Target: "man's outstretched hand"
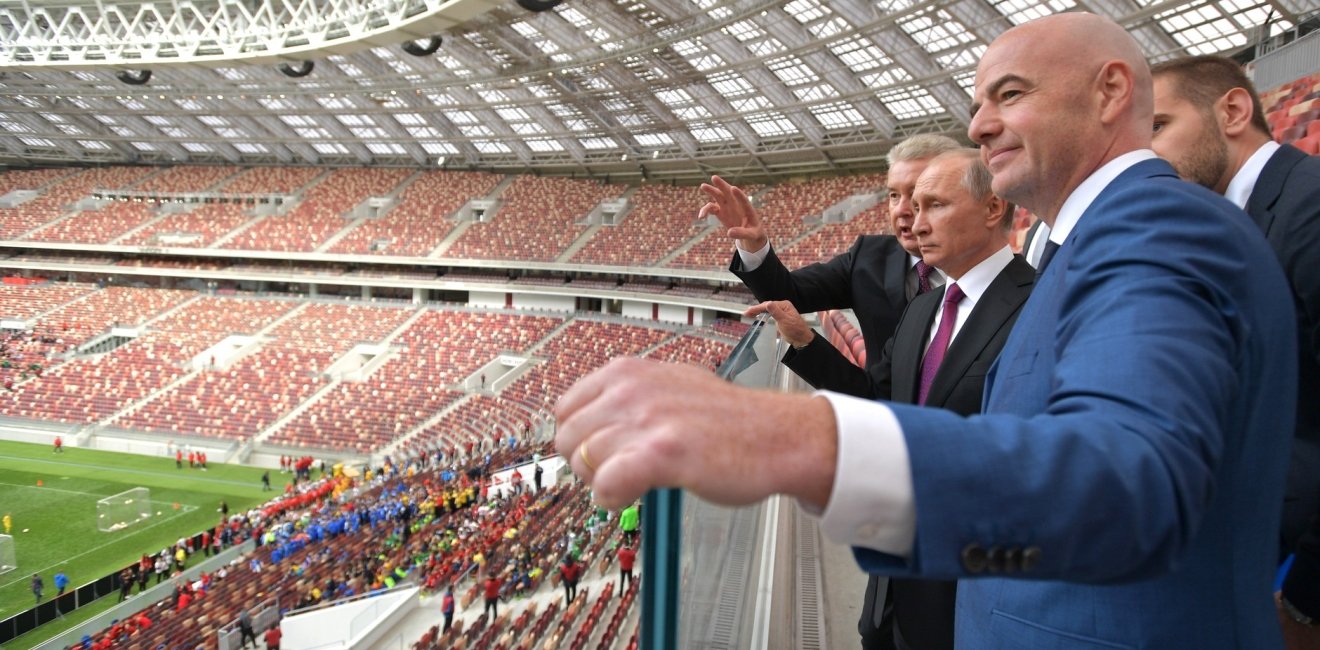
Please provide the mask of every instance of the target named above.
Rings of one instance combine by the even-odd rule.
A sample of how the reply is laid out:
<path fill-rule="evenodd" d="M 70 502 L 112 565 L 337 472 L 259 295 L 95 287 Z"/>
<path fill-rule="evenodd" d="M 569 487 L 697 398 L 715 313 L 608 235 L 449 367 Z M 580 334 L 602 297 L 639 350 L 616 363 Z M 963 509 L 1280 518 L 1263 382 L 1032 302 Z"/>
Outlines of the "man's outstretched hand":
<path fill-rule="evenodd" d="M 611 510 L 629 504 L 653 488 L 676 487 L 685 489 L 710 502 L 728 505 L 747 505 L 777 493 L 788 494 L 821 508 L 827 505 L 834 480 L 837 446 L 833 411 L 825 399 L 806 395 L 776 393 L 737 387 L 697 367 L 621 357 L 585 377 L 567 391 L 556 406 L 557 430 L 555 445 L 575 473 L 591 486 L 596 503 Z"/>
<path fill-rule="evenodd" d="M 712 176 L 710 183 L 702 184 L 700 189 L 711 199 L 699 210 L 699 219 L 713 214 L 727 229 L 727 237 L 736 240 L 738 246 L 748 253 L 759 251 L 768 244 L 768 236 L 765 232 L 748 197 L 741 189 L 730 184 L 719 176 Z"/>

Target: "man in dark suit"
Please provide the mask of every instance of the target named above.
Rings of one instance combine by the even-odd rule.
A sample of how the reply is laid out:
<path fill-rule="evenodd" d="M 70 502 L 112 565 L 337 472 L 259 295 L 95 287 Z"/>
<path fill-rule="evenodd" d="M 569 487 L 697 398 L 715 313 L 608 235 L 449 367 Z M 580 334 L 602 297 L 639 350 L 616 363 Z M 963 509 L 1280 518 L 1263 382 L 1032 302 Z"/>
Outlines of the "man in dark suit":
<path fill-rule="evenodd" d="M 1264 233 L 1287 276 L 1293 294 L 1299 332 L 1299 397 L 1295 434 L 1285 493 L 1281 538 L 1281 558 L 1292 552 L 1297 556 L 1277 602 L 1289 647 L 1320 647 L 1320 583 L 1320 402 L 1313 398 L 1320 394 L 1320 158 L 1311 157 L 1294 147 L 1273 142 L 1255 89 L 1237 63 L 1224 57 L 1200 56 L 1171 60 L 1154 66 L 1155 112 L 1153 149 L 1172 164 L 1182 178 L 1222 194 L 1245 210 Z M 1298 643 L 1309 636 L 1309 644 Z"/>
<path fill-rule="evenodd" d="M 850 249 L 828 261 L 789 271 L 775 254 L 767 235 L 742 191 L 716 176 L 703 188 L 714 200 L 702 208 L 701 215 L 714 214 L 728 229 L 737 249 L 729 267 L 760 301 L 783 301 L 799 314 L 831 309 L 854 309 L 866 349 L 866 368 L 860 368 L 798 318 L 791 323 L 798 335 L 789 340 L 791 346 L 781 361 L 815 388 L 864 397 L 888 397 L 876 391 L 874 375 L 884 347 L 911 298 L 943 285 L 943 273 L 922 261 L 914 230 L 913 194 L 916 182 L 932 157 L 961 148 L 955 140 L 944 136 L 924 134 L 907 138 L 887 153 L 886 200 L 893 235 L 860 235 Z M 869 576 L 858 625 L 863 650 L 892 650 L 894 637 L 890 604 L 886 602 L 887 578 Z M 719 199 L 737 194 L 746 210 L 722 211 Z M 789 321 L 781 303 L 772 314 L 780 324 L 781 336 Z"/>
<path fill-rule="evenodd" d="M 930 159 L 915 185 L 912 202 L 916 216 L 911 227 L 924 261 L 941 271 L 949 281 L 943 288 L 914 297 L 870 370 L 876 397 L 909 404 L 923 404 L 967 415 L 980 413 L 986 372 L 997 357 L 1034 282 L 1035 270 L 1007 246 L 1012 224 L 1013 207 L 990 192 L 991 177 L 975 149 L 959 149 Z M 885 597 L 869 593 L 863 608 L 862 625 L 875 620 L 875 606 L 885 606 L 878 629 L 892 630 L 892 648 L 930 650 L 953 649 L 955 581 L 891 580 Z M 814 334 L 789 301 L 769 301 L 748 309 L 746 316 L 769 313 L 774 317 L 782 340 L 801 348 Z M 884 582 L 872 582 L 867 589 L 885 588 Z M 947 324 L 947 336 L 939 335 Z M 956 287 L 957 297 L 949 300 Z"/>
<path fill-rule="evenodd" d="M 921 262 L 913 229 L 912 191 L 916 180 L 932 157 L 961 147 L 949 137 L 928 134 L 911 137 L 897 145 L 888 153 L 889 171 L 885 182 L 893 235 L 862 235 L 849 250 L 826 262 L 813 264 L 790 272 L 778 258 L 770 244 L 768 235 L 751 209 L 733 214 L 721 211 L 718 202 L 713 201 L 702 208 L 701 215 L 713 214 L 728 228 L 737 248 L 729 270 L 739 277 L 760 301 L 784 300 L 792 303 L 800 314 L 830 309 L 854 309 L 865 344 L 868 368 L 874 365 L 911 297 L 941 285 L 943 276 Z M 823 337 L 813 334 L 807 343 L 789 349 L 782 362 L 814 387 L 859 396 L 873 395 L 867 372 L 849 361 Z M 742 191 L 716 176 L 703 188 L 711 197 Z"/>
<path fill-rule="evenodd" d="M 697 369 L 639 359 L 616 359 L 572 386 L 557 404 L 556 446 L 604 507 L 617 507 L 655 487 L 681 487 L 706 500 L 734 506 L 785 493 L 821 516 L 821 528 L 831 539 L 851 544 L 863 569 L 896 576 L 959 579 L 956 636 L 962 649 L 1108 647 L 1230 649 L 1279 646 L 1282 641 L 1270 594 L 1282 492 L 1296 404 L 1296 326 L 1286 279 L 1258 228 L 1222 197 L 1182 180 L 1150 148 L 1154 93 L 1144 52 L 1122 26 L 1094 14 L 1068 12 L 1014 26 L 993 41 L 977 66 L 970 133 L 992 173 L 994 194 L 1028 208 L 1053 228 L 1040 276 L 986 381 L 985 414 L 968 417 L 937 409 L 831 394 L 785 394 L 739 388 Z"/>
<path fill-rule="evenodd" d="M 980 413 L 985 376 L 1001 350 L 1034 283 L 1035 270 L 1021 258 L 1013 255 L 1007 244 L 1013 208 L 990 192 L 990 176 L 976 150 L 962 150 L 933 158 L 918 181 L 914 197 L 918 209 L 914 228 L 924 260 L 941 271 L 949 278 L 943 291 L 933 291 L 915 298 L 905 312 L 878 365 L 879 393 L 896 402 L 940 407 L 965 415 Z M 899 649 L 953 650 L 956 581 L 894 579 L 888 584 L 894 632 L 894 646 Z M 946 322 L 951 320 L 947 348 L 941 361 L 935 361 Z M 954 290 L 965 297 L 955 299 Z"/>

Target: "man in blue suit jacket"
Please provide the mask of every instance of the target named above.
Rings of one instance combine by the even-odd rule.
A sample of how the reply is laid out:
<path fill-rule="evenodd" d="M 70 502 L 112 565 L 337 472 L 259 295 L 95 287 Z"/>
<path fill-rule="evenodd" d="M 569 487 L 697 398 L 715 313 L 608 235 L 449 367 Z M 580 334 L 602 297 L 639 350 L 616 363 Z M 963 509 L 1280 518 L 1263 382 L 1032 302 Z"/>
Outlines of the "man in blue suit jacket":
<path fill-rule="evenodd" d="M 1294 147 L 1273 142 L 1253 85 L 1235 60 L 1217 56 L 1195 56 L 1166 61 L 1154 66 L 1155 115 L 1153 149 L 1175 167 L 1181 177 L 1224 195 L 1247 213 L 1265 235 L 1287 276 L 1293 294 L 1299 333 L 1299 396 L 1320 396 L 1320 158 L 1309 156 Z M 1282 557 L 1295 552 L 1296 557 L 1279 600 L 1288 648 L 1320 647 L 1320 625 L 1306 623 L 1320 620 L 1320 400 L 1299 398 L 1292 456 L 1287 477 L 1280 544 Z"/>
<path fill-rule="evenodd" d="M 654 486 L 680 486 L 719 503 L 744 503 L 782 492 L 821 512 L 824 532 L 857 547 L 858 562 L 871 572 L 960 579 L 956 637 L 962 648 L 1276 648 L 1281 641 L 1269 593 L 1295 397 L 1296 325 L 1286 281 L 1258 229 L 1221 197 L 1183 181 L 1149 149 L 1153 111 L 1150 72 L 1139 47 L 1119 25 L 1095 15 L 1069 12 L 1020 25 L 997 37 L 978 66 L 971 136 L 993 173 L 995 194 L 1027 208 L 1052 227 L 1041 275 L 987 381 L 985 415 L 971 416 L 829 394 L 788 396 L 731 387 L 692 369 L 631 359 L 615 360 L 568 391 L 558 406 L 557 446 L 605 508 L 624 503 Z"/>

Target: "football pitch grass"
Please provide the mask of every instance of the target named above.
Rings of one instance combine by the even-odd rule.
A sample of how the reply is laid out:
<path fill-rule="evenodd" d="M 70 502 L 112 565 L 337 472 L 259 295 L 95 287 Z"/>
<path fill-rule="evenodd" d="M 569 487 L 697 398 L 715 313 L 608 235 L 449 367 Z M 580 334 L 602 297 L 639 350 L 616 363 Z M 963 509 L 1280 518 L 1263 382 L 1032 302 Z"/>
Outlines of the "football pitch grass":
<path fill-rule="evenodd" d="M 70 579 L 70 590 L 108 574 L 139 558 L 143 552 L 154 554 L 184 537 L 214 526 L 219 519 L 218 506 L 223 499 L 233 514 L 263 502 L 279 492 L 261 492 L 260 477 L 264 469 L 211 463 L 207 471 L 187 468 L 176 469 L 174 459 L 70 448 L 57 455 L 50 446 L 0 441 L 0 516 L 10 513 L 18 568 L 0 575 L 0 621 L 34 605 L 30 584 L 32 573 L 40 573 L 45 585 L 43 601 L 54 596 L 53 576 L 62 569 Z M 97 500 L 137 487 L 150 488 L 153 517 L 115 532 L 101 532 L 97 525 Z M 272 485 L 279 490 L 287 475 L 272 475 Z"/>

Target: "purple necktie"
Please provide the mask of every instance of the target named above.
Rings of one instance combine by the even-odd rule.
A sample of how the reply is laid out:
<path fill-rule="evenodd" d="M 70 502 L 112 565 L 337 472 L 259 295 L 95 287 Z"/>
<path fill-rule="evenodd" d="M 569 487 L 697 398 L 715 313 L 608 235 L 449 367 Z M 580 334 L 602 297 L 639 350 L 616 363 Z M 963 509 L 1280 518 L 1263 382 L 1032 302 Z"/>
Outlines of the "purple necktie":
<path fill-rule="evenodd" d="M 918 288 L 917 295 L 921 295 L 930 291 L 932 288 L 930 277 L 934 269 L 923 261 L 918 260 L 915 265 L 918 276 Z"/>
<path fill-rule="evenodd" d="M 943 304 L 943 314 L 935 335 L 925 355 L 921 369 L 919 394 L 917 403 L 921 406 L 925 404 L 934 378 L 943 360 L 951 340 L 956 322 L 959 301 L 965 296 L 955 282 L 948 285 Z"/>

